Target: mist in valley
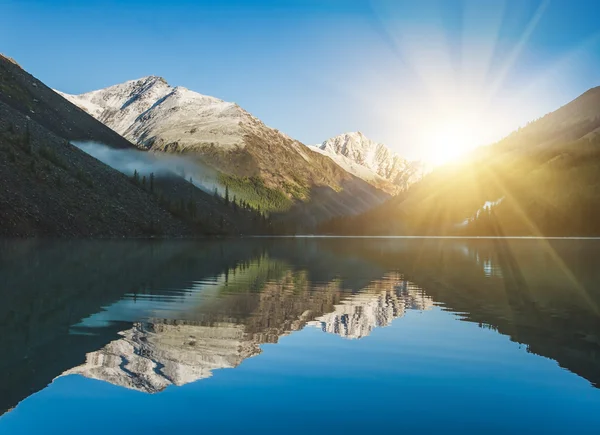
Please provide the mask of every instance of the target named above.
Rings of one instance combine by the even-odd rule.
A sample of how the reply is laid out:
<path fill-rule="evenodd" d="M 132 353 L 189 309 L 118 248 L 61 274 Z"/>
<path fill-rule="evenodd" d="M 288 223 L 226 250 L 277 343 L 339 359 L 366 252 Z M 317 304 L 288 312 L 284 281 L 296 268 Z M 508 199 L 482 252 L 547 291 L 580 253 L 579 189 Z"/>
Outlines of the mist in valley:
<path fill-rule="evenodd" d="M 85 142 L 73 141 L 72 144 L 86 153 L 109 166 L 129 176 L 133 176 L 136 170 L 140 177 L 149 177 L 152 173 L 157 177 L 177 176 L 185 179 L 206 192 L 212 193 L 216 190 L 222 195 L 225 188 L 218 182 L 216 172 L 210 168 L 197 161 L 177 155 L 144 151 L 133 149 L 117 149 L 98 142 Z"/>

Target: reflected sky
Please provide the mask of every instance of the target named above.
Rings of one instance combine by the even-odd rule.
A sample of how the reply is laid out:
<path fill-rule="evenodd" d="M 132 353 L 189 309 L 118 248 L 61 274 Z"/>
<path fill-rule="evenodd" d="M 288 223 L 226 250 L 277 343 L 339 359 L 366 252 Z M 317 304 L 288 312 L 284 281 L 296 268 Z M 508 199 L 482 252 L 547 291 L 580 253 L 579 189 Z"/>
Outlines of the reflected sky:
<path fill-rule="evenodd" d="M 600 250 L 600 243 L 579 241 L 550 245 L 526 240 L 500 245 L 491 241 L 305 240 L 256 240 L 200 244 L 77 245 L 75 252 L 92 252 L 94 257 L 121 261 L 88 266 L 104 272 L 105 284 L 94 288 L 95 276 L 81 269 L 74 280 L 68 259 L 56 260 L 57 245 L 10 248 L 12 255 L 0 258 L 0 268 L 36 253 L 38 266 L 33 275 L 15 272 L 4 281 L 1 295 L 6 298 L 16 287 L 22 294 L 0 312 L 8 331 L 0 341 L 3 356 L 1 378 L 6 412 L 0 419 L 0 433 L 171 433 L 184 430 L 211 433 L 327 431 L 357 433 L 384 431 L 474 433 L 597 433 L 600 428 L 599 352 L 598 273 L 589 258 Z M 47 282 L 44 292 L 34 285 L 40 282 Z M 147 267 L 129 268 L 142 260 Z M 154 278 L 148 272 L 160 267 Z M 71 293 L 83 287 L 89 292 Z"/>

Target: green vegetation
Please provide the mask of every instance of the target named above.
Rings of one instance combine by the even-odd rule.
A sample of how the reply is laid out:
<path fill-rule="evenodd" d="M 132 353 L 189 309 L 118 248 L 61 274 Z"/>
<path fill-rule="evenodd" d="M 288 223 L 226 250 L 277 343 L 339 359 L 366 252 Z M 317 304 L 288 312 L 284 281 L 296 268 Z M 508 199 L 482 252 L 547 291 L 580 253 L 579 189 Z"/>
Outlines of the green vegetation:
<path fill-rule="evenodd" d="M 296 180 L 296 183 L 291 183 L 284 181 L 282 184 L 284 191 L 290 194 L 294 198 L 298 200 L 304 201 L 308 201 L 310 198 L 310 188 L 298 180 Z M 342 189 L 333 189 L 339 192 Z"/>
<path fill-rule="evenodd" d="M 289 268 L 285 263 L 271 258 L 268 255 L 264 254 L 250 262 L 242 262 L 236 265 L 236 267 L 226 270 L 225 275 L 225 286 L 228 288 L 223 287 L 220 289 L 231 293 L 254 293 L 263 291 L 268 282 L 279 281 L 284 278 Z M 302 272 L 296 272 L 295 274 L 304 273 Z"/>
<path fill-rule="evenodd" d="M 239 177 L 220 174 L 218 181 L 226 186 L 226 197 L 229 193 L 229 189 L 237 194 L 238 197 L 243 198 L 245 202 L 252 208 L 259 211 L 262 210 L 269 212 L 289 210 L 293 202 L 281 191 L 267 187 L 259 176 L 247 177 Z"/>

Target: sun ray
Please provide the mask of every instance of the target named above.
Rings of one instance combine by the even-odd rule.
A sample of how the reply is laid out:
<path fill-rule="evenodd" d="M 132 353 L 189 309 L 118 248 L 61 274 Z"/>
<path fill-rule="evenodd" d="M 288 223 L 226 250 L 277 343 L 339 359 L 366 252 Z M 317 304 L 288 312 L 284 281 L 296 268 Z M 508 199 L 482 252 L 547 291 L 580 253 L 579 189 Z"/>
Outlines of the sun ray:
<path fill-rule="evenodd" d="M 519 40 L 512 50 L 500 71 L 491 85 L 488 96 L 488 100 L 492 99 L 499 90 L 516 61 L 525 47 L 541 19 L 551 0 L 544 0 L 538 7 L 522 34 Z"/>

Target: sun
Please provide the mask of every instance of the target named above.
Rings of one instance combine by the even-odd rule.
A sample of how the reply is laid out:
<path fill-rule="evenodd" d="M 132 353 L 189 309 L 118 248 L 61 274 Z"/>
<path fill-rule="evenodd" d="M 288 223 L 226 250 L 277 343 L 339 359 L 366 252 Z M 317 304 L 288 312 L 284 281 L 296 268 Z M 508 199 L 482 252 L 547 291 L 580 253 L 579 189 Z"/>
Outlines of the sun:
<path fill-rule="evenodd" d="M 483 137 L 484 126 L 480 117 L 467 114 L 454 115 L 437 123 L 430 125 L 426 128 L 426 136 L 423 142 L 425 149 L 426 160 L 436 166 L 456 162 L 469 151 L 480 145 Z"/>

